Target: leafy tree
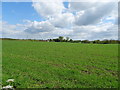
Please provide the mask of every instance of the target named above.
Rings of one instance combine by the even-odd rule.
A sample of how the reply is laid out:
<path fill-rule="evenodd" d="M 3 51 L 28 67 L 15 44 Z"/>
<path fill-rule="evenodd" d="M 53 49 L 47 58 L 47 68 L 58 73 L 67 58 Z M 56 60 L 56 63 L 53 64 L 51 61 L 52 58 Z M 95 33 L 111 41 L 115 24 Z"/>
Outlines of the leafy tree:
<path fill-rule="evenodd" d="M 60 35 L 58 39 L 60 40 L 61 43 L 63 41 L 64 37 L 61 36 Z"/>
<path fill-rule="evenodd" d="M 59 39 L 53 39 L 53 41 L 57 42 L 61 42 L 60 41 Z"/>
<path fill-rule="evenodd" d="M 73 42 L 72 38 L 71 40 L 70 38 L 69 42 Z"/>
<path fill-rule="evenodd" d="M 88 40 L 83 40 L 82 43 L 90 43 L 90 41 Z"/>
<path fill-rule="evenodd" d="M 100 44 L 101 43 L 100 40 L 94 40 L 93 43 Z"/>
<path fill-rule="evenodd" d="M 66 41 L 68 42 L 69 41 L 69 37 L 66 37 Z"/>

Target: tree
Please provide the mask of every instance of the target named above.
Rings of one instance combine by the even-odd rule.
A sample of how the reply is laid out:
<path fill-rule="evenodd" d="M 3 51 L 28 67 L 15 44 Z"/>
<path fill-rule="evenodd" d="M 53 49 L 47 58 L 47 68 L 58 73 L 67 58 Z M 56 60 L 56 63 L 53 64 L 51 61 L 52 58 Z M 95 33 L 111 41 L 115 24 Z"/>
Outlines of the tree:
<path fill-rule="evenodd" d="M 61 43 L 63 41 L 64 37 L 61 36 L 60 35 L 58 39 L 60 40 Z"/>
<path fill-rule="evenodd" d="M 68 42 L 69 41 L 69 37 L 66 37 L 66 41 Z"/>
<path fill-rule="evenodd" d="M 82 43 L 90 43 L 90 41 L 88 40 L 83 40 Z"/>
<path fill-rule="evenodd" d="M 50 39 L 48 40 L 51 42 L 54 40 Z"/>
<path fill-rule="evenodd" d="M 58 39 L 53 39 L 54 42 L 59 42 L 61 41 L 57 38 Z"/>
<path fill-rule="evenodd" d="M 68 41 L 73 42 L 73 40 L 71 39 Z"/>
<path fill-rule="evenodd" d="M 101 43 L 100 40 L 94 40 L 93 43 L 97 44 Z"/>

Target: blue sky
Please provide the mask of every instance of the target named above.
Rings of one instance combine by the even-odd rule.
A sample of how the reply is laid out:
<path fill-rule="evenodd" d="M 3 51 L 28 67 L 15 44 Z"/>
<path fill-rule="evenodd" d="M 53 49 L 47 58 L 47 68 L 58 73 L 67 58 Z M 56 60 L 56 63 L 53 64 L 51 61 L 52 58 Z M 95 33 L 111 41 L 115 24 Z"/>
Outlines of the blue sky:
<path fill-rule="evenodd" d="M 34 9 L 32 6 L 32 2 L 3 2 L 2 5 L 2 13 L 3 19 L 2 17 L 3 21 L 7 21 L 10 25 L 11 24 L 23 23 L 23 20 L 39 21 L 41 21 L 46 20 L 40 16 Z M 67 9 L 68 5 L 68 2 L 64 2 L 64 5 Z"/>
<path fill-rule="evenodd" d="M 3 21 L 7 21 L 10 25 L 11 24 L 23 23 L 23 20 L 28 20 L 35 21 L 33 20 L 40 21 L 44 19 L 40 18 L 40 15 L 36 12 L 32 6 L 32 2 L 3 2 L 2 5 L 2 9 Z"/>
<path fill-rule="evenodd" d="M 2 5 L 2 10 L 3 32 L 3 36 L 7 37 L 16 38 L 26 38 L 26 36 L 29 36 L 29 38 L 35 38 L 37 39 L 42 37 L 42 39 L 56 38 L 60 36 L 69 37 L 73 39 L 79 39 L 83 40 L 87 39 L 91 40 L 100 39 L 116 39 L 117 37 L 117 26 L 115 23 L 117 19 L 117 10 L 116 8 L 117 4 L 109 2 L 104 3 L 94 2 L 96 3 L 84 2 L 85 3 L 79 2 L 54 2 L 50 3 L 44 2 L 35 2 L 37 3 L 31 2 L 3 2 Z M 25 20 L 29 22 L 24 22 Z M 69 3 L 69 8 L 68 6 Z"/>

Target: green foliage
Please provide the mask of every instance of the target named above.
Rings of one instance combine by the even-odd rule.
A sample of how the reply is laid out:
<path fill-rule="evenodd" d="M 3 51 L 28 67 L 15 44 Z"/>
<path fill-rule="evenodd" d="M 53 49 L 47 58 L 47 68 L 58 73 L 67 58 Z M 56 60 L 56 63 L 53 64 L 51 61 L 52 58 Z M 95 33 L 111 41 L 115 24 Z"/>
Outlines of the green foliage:
<path fill-rule="evenodd" d="M 61 43 L 63 41 L 64 37 L 61 36 L 60 35 L 58 39 L 60 40 Z"/>
<path fill-rule="evenodd" d="M 69 41 L 69 37 L 66 37 L 66 41 L 68 42 Z"/>
<path fill-rule="evenodd" d="M 116 44 L 88 44 L 72 43 L 68 43 L 62 42 L 64 43 L 50 42 L 45 42 L 27 41 L 3 40 L 3 48 L 2 59 L 3 57 L 2 66 L 3 64 L 2 68 L 3 76 L 2 74 L 3 86 L 7 85 L 6 81 L 10 78 L 14 79 L 15 80 L 14 85 L 17 88 L 117 88 L 118 86 L 118 75 L 117 77 L 118 71 L 118 45 Z"/>
<path fill-rule="evenodd" d="M 71 38 L 69 42 L 73 42 L 73 40 Z"/>

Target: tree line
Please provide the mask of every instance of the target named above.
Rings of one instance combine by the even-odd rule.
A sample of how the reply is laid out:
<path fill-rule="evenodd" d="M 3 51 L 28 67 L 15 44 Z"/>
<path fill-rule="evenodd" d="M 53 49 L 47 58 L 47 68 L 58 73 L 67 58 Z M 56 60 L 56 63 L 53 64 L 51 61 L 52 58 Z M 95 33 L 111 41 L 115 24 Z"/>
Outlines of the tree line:
<path fill-rule="evenodd" d="M 87 43 L 91 44 L 89 43 L 98 44 L 119 44 L 120 42 L 120 40 L 106 40 L 108 39 L 100 40 L 95 40 L 91 41 L 87 40 L 73 40 L 68 37 L 64 38 L 63 36 L 59 36 L 58 38 L 54 39 L 48 39 L 50 43 L 51 42 L 65 42 L 78 43 Z"/>
<path fill-rule="evenodd" d="M 19 39 L 5 38 L 0 38 L 0 39 L 5 40 L 20 40 L 29 41 L 33 41 L 46 42 L 64 42 L 77 43 L 91 44 L 120 44 L 120 40 L 106 40 L 108 39 L 102 40 L 92 40 L 94 41 L 86 40 L 75 40 L 71 39 L 68 37 L 59 36 L 58 38 L 54 39 L 49 39 L 45 40 L 41 39 L 38 40 L 34 39 Z"/>

